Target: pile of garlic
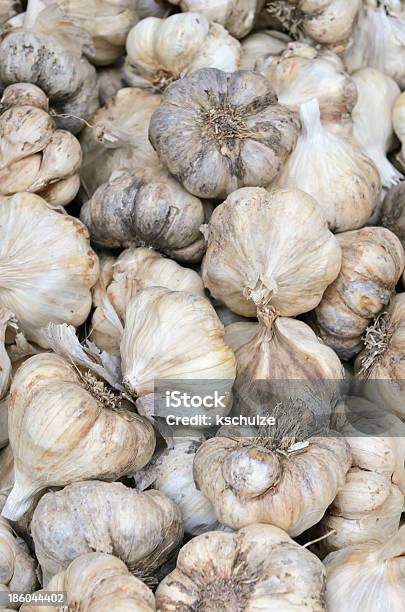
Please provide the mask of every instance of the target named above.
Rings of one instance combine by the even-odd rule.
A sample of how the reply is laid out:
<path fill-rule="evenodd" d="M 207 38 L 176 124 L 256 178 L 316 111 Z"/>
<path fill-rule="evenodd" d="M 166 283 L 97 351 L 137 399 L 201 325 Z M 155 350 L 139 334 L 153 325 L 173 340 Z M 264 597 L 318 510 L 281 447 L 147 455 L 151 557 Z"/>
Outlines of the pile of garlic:
<path fill-rule="evenodd" d="M 393 0 L 0 0 L 0 469 L 0 609 L 33 612 L 62 609 L 51 594 L 62 590 L 66 609 L 79 612 L 212 612 L 216 611 L 401 612 L 404 598 L 405 414 L 405 90 L 405 2 Z"/>

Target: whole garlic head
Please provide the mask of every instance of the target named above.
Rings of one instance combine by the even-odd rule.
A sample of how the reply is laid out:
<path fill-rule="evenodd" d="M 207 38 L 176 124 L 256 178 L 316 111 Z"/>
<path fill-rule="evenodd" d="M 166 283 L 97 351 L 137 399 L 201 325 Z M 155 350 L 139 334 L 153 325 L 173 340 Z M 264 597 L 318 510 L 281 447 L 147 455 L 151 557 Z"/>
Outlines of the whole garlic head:
<path fill-rule="evenodd" d="M 332 231 L 339 232 L 356 229 L 365 225 L 376 207 L 381 187 L 379 172 L 372 161 L 364 155 L 351 139 L 347 139 L 332 133 L 321 125 L 318 101 L 314 99 L 301 105 L 300 112 L 303 129 L 296 146 L 274 183 L 276 187 L 301 189 L 315 198 L 323 213 Z M 332 189 L 331 185 L 339 185 L 339 189 Z"/>
<path fill-rule="evenodd" d="M 171 82 L 191 74 L 200 68 L 216 68 L 230 72 L 239 68 L 241 57 L 241 47 L 239 42 L 229 34 L 225 28 L 217 23 L 210 23 L 203 14 L 187 12 L 173 15 L 164 19 L 149 17 L 142 20 L 130 30 L 126 43 L 127 55 L 124 70 L 125 79 L 131 86 L 151 89 L 157 91 L 163 91 Z"/>
<path fill-rule="evenodd" d="M 26 338 L 46 348 L 47 344 L 41 329 L 50 322 L 71 324 L 77 326 L 85 321 L 91 308 L 90 288 L 95 284 L 99 273 L 98 258 L 90 248 L 88 232 L 85 226 L 78 220 L 70 216 L 56 212 L 38 195 L 26 193 L 19 193 L 13 196 L 0 198 L 0 304 L 13 312 Z"/>
<path fill-rule="evenodd" d="M 3 510 L 3 516 L 15 520 L 21 517 L 30 507 L 35 494 L 49 486 L 60 486 L 88 479 L 116 480 L 143 467 L 152 457 L 155 445 L 155 435 L 152 427 L 146 419 L 125 409 L 120 400 L 89 372 L 83 374 L 73 365 L 57 355 L 48 352 L 30 358 L 21 365 L 14 377 L 10 393 L 9 418 L 9 438 L 15 460 L 15 483 Z"/>
<path fill-rule="evenodd" d="M 299 190 L 279 189 L 269 192 L 259 188 L 243 188 L 232 193 L 225 202 L 215 209 L 208 225 L 208 244 L 202 267 L 202 274 L 205 285 L 214 297 L 220 300 L 236 313 L 248 317 L 256 316 L 257 310 L 274 309 L 280 316 L 293 316 L 306 312 L 318 304 L 326 287 L 337 277 L 341 263 L 341 253 L 337 240 L 327 228 L 326 223 L 316 202 L 312 197 Z"/>
<path fill-rule="evenodd" d="M 165 90 L 160 107 L 155 110 L 151 118 L 148 135 L 160 159 L 187 190 L 201 198 L 222 198 L 240 187 L 252 185 L 262 187 L 268 185 L 281 169 L 296 141 L 299 123 L 296 114 L 278 103 L 274 90 L 264 77 L 252 71 L 223 72 L 214 68 L 200 69 L 190 76 L 175 82 Z"/>
<path fill-rule="evenodd" d="M 302 610 L 307 609 L 313 612 L 325 612 L 324 597 L 325 571 L 321 562 L 316 556 L 295 542 L 282 530 L 270 525 L 254 524 L 233 533 L 214 531 L 195 537 L 181 549 L 177 561 L 176 569 L 161 582 L 156 592 L 157 609 L 163 612 L 178 609 L 222 610 L 226 611 L 262 609 L 271 612 Z"/>

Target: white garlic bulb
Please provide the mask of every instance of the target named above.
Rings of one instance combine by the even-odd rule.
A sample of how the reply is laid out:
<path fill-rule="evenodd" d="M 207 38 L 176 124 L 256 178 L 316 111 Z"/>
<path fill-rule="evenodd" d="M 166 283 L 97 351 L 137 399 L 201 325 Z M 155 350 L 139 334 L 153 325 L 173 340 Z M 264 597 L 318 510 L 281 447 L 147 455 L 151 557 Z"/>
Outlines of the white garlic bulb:
<path fill-rule="evenodd" d="M 405 595 L 405 588 L 403 579 L 405 559 L 405 526 L 403 526 L 388 540 L 383 543 L 370 542 L 348 547 L 342 550 L 329 554 L 324 561 L 326 566 L 327 578 L 326 600 L 328 612 L 358 612 L 358 610 L 367 610 L 367 612 L 402 612 Z"/>
<path fill-rule="evenodd" d="M 274 190 L 269 193 L 261 188 L 242 188 L 232 193 L 225 202 L 215 209 L 208 225 L 208 248 L 202 266 L 202 274 L 205 285 L 214 297 L 222 301 L 234 312 L 247 317 L 256 316 L 257 309 L 273 308 L 282 316 L 294 316 L 309 310 L 318 304 L 326 287 L 337 277 L 341 263 L 341 252 L 336 239 L 327 228 L 326 223 L 317 204 L 313 198 L 299 190 Z"/>
<path fill-rule="evenodd" d="M 405 85 L 405 24 L 403 18 L 400 14 L 401 4 L 399 0 L 365 0 L 353 30 L 352 43 L 344 54 L 344 62 L 350 73 L 362 68 L 369 67 L 376 68 L 386 75 L 394 79 L 402 89 Z"/>
<path fill-rule="evenodd" d="M 200 276 L 191 269 L 184 268 L 172 260 L 164 257 L 152 249 L 140 247 L 124 250 L 114 263 L 111 270 L 112 276 L 107 281 L 103 289 L 103 295 L 97 294 L 91 325 L 91 337 L 99 348 L 120 355 L 120 343 L 127 304 L 142 289 L 148 287 L 165 287 L 174 291 L 184 291 L 204 296 L 204 287 Z"/>
<path fill-rule="evenodd" d="M 33 592 L 37 585 L 37 580 L 35 571 L 36 567 L 36 563 L 31 557 L 27 546 L 24 541 L 15 534 L 8 521 L 0 516 L 0 591 L 21 591 L 29 593 Z"/>
<path fill-rule="evenodd" d="M 30 507 L 35 494 L 49 486 L 61 486 L 90 478 L 94 479 L 115 480 L 144 466 L 151 459 L 155 445 L 155 436 L 151 424 L 142 417 L 125 409 L 118 397 L 112 394 L 101 381 L 88 372 L 83 374 L 67 361 L 55 354 L 44 353 L 30 358 L 22 364 L 16 373 L 12 383 L 9 410 L 9 437 L 15 459 L 15 484 L 3 510 L 3 516 L 15 520 L 21 517 Z"/>
<path fill-rule="evenodd" d="M 84 322 L 91 308 L 90 288 L 95 284 L 99 273 L 98 258 L 90 248 L 87 229 L 81 222 L 70 216 L 56 212 L 38 195 L 26 193 L 20 193 L 9 197 L 0 197 L 0 266 L 1 270 L 0 291 L 0 304 L 12 311 L 18 320 L 19 324 L 27 339 L 35 342 L 42 346 L 48 346 L 40 329 L 50 322 L 61 323 L 66 322 L 76 326 Z"/>
<path fill-rule="evenodd" d="M 46 596 L 48 591 L 66 592 L 67 603 L 68 609 L 75 609 L 85 612 L 99 612 L 103 610 L 118 612 L 156 612 L 155 601 L 153 593 L 142 581 L 131 574 L 124 563 L 113 555 L 94 552 L 80 556 L 73 561 L 68 568 L 53 577 L 46 590 L 38 592 L 38 600 L 41 601 L 41 592 Z M 34 603 L 24 605 L 20 608 L 22 612 L 43 612 L 43 606 Z"/>
<path fill-rule="evenodd" d="M 391 117 L 394 103 L 400 93 L 400 89 L 394 80 L 376 69 L 372 68 L 365 68 L 354 73 L 352 78 L 357 88 L 358 99 L 352 113 L 353 123 L 353 135 L 362 150 L 375 164 L 380 174 L 382 185 L 388 187 L 399 182 L 402 176 L 387 159 L 386 154 L 392 146 L 394 141 L 393 123 Z"/>
<path fill-rule="evenodd" d="M 264 58 L 270 56 L 279 56 L 286 48 L 290 39 L 286 34 L 273 30 L 265 30 L 263 31 L 255 32 L 243 39 L 241 43 L 242 47 L 241 69 L 250 70 L 255 70 L 258 62 Z"/>
<path fill-rule="evenodd" d="M 303 131 L 292 154 L 287 161 L 283 169 L 274 182 L 274 186 L 300 189 L 314 197 L 333 231 L 340 232 L 358 228 L 364 226 L 376 207 L 381 187 L 380 175 L 373 162 L 361 152 L 354 142 L 332 133 L 321 125 L 318 101 L 314 99 L 302 105 L 300 109 L 300 114 L 303 125 Z M 331 185 L 338 185 L 340 189 L 331 189 Z"/>
<path fill-rule="evenodd" d="M 111 483 L 96 481 L 77 482 L 59 491 L 46 493 L 39 501 L 32 518 L 30 529 L 35 546 L 36 555 L 42 571 L 43 584 L 47 585 L 52 576 L 66 569 L 73 560 L 81 555 L 91 552 L 112 553 L 123 561 L 131 572 L 139 570 L 149 573 L 166 561 L 173 551 L 182 542 L 183 530 L 180 510 L 171 500 L 162 493 L 157 491 L 140 492 L 117 482 Z M 80 518 L 76 513 L 80 507 Z"/>
<path fill-rule="evenodd" d="M 241 47 L 239 42 L 229 34 L 225 28 L 217 23 L 210 23 L 203 14 L 187 12 L 173 15 L 164 19 L 150 17 L 142 20 L 132 28 L 128 35 L 126 44 L 127 54 L 124 70 L 125 78 L 128 84 L 134 87 L 148 88 L 161 92 L 174 80 L 189 75 L 199 69 L 212 67 L 231 72 L 239 68 L 241 57 Z"/>
<path fill-rule="evenodd" d="M 394 130 L 399 139 L 401 143 L 401 150 L 397 156 L 397 158 L 403 169 L 405 170 L 405 158 L 404 154 L 405 138 L 405 93 L 401 93 L 396 99 L 392 109 L 392 121 Z"/>
<path fill-rule="evenodd" d="M 203 610 L 265 610 L 269 612 L 289 612 L 295 610 L 310 610 L 314 612 L 325 612 L 324 598 L 325 570 L 320 560 L 313 554 L 295 542 L 282 530 L 270 525 L 254 524 L 233 533 L 214 531 L 195 537 L 180 550 L 176 569 L 161 582 L 156 592 L 157 609 L 163 612 L 182 609 Z"/>

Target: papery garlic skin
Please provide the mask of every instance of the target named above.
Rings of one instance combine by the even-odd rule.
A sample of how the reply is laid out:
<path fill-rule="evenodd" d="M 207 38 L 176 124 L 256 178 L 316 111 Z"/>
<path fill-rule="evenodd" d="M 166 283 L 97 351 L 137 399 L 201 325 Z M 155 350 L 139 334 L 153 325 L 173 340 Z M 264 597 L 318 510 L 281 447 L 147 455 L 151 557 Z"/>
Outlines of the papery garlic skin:
<path fill-rule="evenodd" d="M 348 612 L 357 612 L 360 608 L 372 612 L 402 612 L 405 593 L 403 578 L 405 558 L 405 525 L 387 541 L 383 543 L 369 542 L 361 545 L 351 546 L 327 556 L 324 562 L 326 566 L 327 580 L 326 600 L 329 612 L 339 612 L 343 609 Z"/>
<path fill-rule="evenodd" d="M 300 115 L 303 126 L 303 132 L 299 137 L 295 148 L 273 185 L 278 187 L 300 189 L 314 197 L 328 222 L 331 231 L 339 232 L 356 229 L 365 225 L 376 207 L 381 187 L 379 172 L 372 161 L 362 153 L 353 141 L 333 134 L 321 125 L 318 101 L 314 99 L 302 105 L 300 109 Z M 331 185 L 339 185 L 339 189 L 331 189 Z"/>
<path fill-rule="evenodd" d="M 15 460 L 15 484 L 3 510 L 3 516 L 15 520 L 19 518 L 30 508 L 34 495 L 48 486 L 60 486 L 87 479 L 115 480 L 144 466 L 151 459 L 155 445 L 155 435 L 152 427 L 147 420 L 115 404 L 104 388 L 94 387 L 67 361 L 55 354 L 44 353 L 30 358 L 19 368 L 14 377 L 10 393 L 9 418 L 9 437 Z"/>
<path fill-rule="evenodd" d="M 286 48 L 291 39 L 286 34 L 273 30 L 266 30 L 264 31 L 254 32 L 241 41 L 242 49 L 241 69 L 250 70 L 256 70 L 257 63 L 267 56 L 279 56 Z"/>
<path fill-rule="evenodd" d="M 26 543 L 16 535 L 8 521 L 0 516 L 0 591 L 22 591 L 28 593 L 33 592 L 37 586 L 37 580 L 35 571 L 36 567 L 36 563 L 30 554 Z"/>
<path fill-rule="evenodd" d="M 225 202 L 215 209 L 208 226 L 208 244 L 202 267 L 203 282 L 214 297 L 226 304 L 235 313 L 248 317 L 256 316 L 257 308 L 272 307 L 282 316 L 293 316 L 306 312 L 318 304 L 325 289 L 337 277 L 341 263 L 341 252 L 336 239 L 327 228 L 326 223 L 318 206 L 313 198 L 299 190 L 279 189 L 269 192 L 259 188 L 243 188 L 232 193 Z"/>
<path fill-rule="evenodd" d="M 97 296 L 91 326 L 91 337 L 99 348 L 120 355 L 120 343 L 127 304 L 142 289 L 148 287 L 165 287 L 174 291 L 184 291 L 204 296 L 204 287 L 200 276 L 191 269 L 184 268 L 172 260 L 166 258 L 150 248 L 139 247 L 124 250 L 114 263 L 111 271 L 112 275 L 105 285 L 102 296 Z"/>
<path fill-rule="evenodd" d="M 387 188 L 399 182 L 403 178 L 400 172 L 388 161 L 386 154 L 390 149 L 394 141 L 393 125 L 391 116 L 394 104 L 400 93 L 400 89 L 395 81 L 375 68 L 365 68 L 354 73 L 352 77 L 358 91 L 358 100 L 352 112 L 353 124 L 353 136 L 362 150 L 375 164 L 380 174 L 382 185 Z"/>
<path fill-rule="evenodd" d="M 299 111 L 300 105 L 314 98 L 318 100 L 322 124 L 333 132 L 350 135 L 352 126 L 351 113 L 356 103 L 357 95 L 356 86 L 354 82 L 344 70 L 343 64 L 338 56 L 330 51 L 318 50 L 306 43 L 300 42 L 289 43 L 285 51 L 278 57 L 264 57 L 256 63 L 256 69 L 268 79 L 275 89 L 279 102 L 295 111 Z"/>
<path fill-rule="evenodd" d="M 400 240 L 403 247 L 405 250 L 405 182 L 403 181 L 396 185 L 390 188 L 384 199 L 381 210 L 381 225 L 382 225 L 392 231 L 398 238 Z"/>
<path fill-rule="evenodd" d="M 175 80 L 189 75 L 201 68 L 216 68 L 230 72 L 239 68 L 241 57 L 241 44 L 229 34 L 225 28 L 217 23 L 210 23 L 203 14 L 187 12 L 173 15 L 165 19 L 151 17 L 144 19 L 132 28 L 128 35 L 126 43 L 127 56 L 124 68 L 126 82 L 133 87 L 149 88 L 156 91 L 163 91 L 168 84 Z"/>
<path fill-rule="evenodd" d="M 395 133 L 398 137 L 401 143 L 401 150 L 397 156 L 397 158 L 403 169 L 405 170 L 405 158 L 404 154 L 405 136 L 405 93 L 401 93 L 397 98 L 392 108 L 392 120 L 393 126 Z"/>
<path fill-rule="evenodd" d="M 180 550 L 176 569 L 161 582 L 156 592 L 157 609 L 166 612 L 183 609 L 202 609 L 209 610 L 220 609 L 226 611 L 263 609 L 267 612 L 290 612 L 309 609 L 313 612 L 325 612 L 324 597 L 324 568 L 317 557 L 291 539 L 285 532 L 271 525 L 255 524 L 233 533 L 214 531 L 195 537 Z"/>
<path fill-rule="evenodd" d="M 230 392 L 235 376 L 236 366 L 234 354 L 224 341 L 224 329 L 209 301 L 200 295 L 166 289 L 161 287 L 142 289 L 130 302 L 127 307 L 123 334 L 120 347 L 122 362 L 123 381 L 127 390 L 136 397 L 154 392 L 155 380 L 172 380 L 209 381 L 215 381 L 226 397 L 224 406 L 200 407 L 203 414 L 228 415 L 230 408 Z"/>
<path fill-rule="evenodd" d="M 263 187 L 269 184 L 280 171 L 296 142 L 299 126 L 297 115 L 277 102 L 277 98 L 271 85 L 263 76 L 251 71 L 223 72 L 214 68 L 205 68 L 197 71 L 190 76 L 171 84 L 163 93 L 161 105 L 153 113 L 149 127 L 149 138 L 161 161 L 186 189 L 199 198 L 221 198 L 241 187 L 250 185 Z"/>
<path fill-rule="evenodd" d="M 141 580 L 130 574 L 125 564 L 114 555 L 93 552 L 81 556 L 75 559 L 66 570 L 54 576 L 45 590 L 38 592 L 39 600 L 42 593 L 46 596 L 48 591 L 66 591 L 67 605 L 70 609 L 76 607 L 84 612 L 98 612 L 102 610 L 110 610 L 116 612 L 156 612 L 155 601 L 153 593 Z M 25 612 L 43 612 L 43 605 L 25 604 L 20 609 Z"/>
<path fill-rule="evenodd" d="M 46 493 L 39 502 L 33 515 L 30 528 L 35 546 L 36 556 L 41 567 L 44 586 L 56 574 L 66 569 L 73 560 L 81 555 L 93 552 L 113 553 L 124 562 L 130 571 L 142 570 L 146 573 L 151 572 L 165 561 L 182 541 L 183 529 L 180 509 L 163 493 L 156 491 L 139 492 L 120 483 L 107 483 L 99 481 L 88 481 L 71 484 L 60 491 Z M 77 516 L 77 508 L 80 508 L 80 517 Z"/>
<path fill-rule="evenodd" d="M 376 227 L 366 227 L 359 230 L 341 233 L 337 237 L 342 250 L 342 266 L 338 277 L 325 291 L 321 301 L 314 311 L 312 320 L 315 331 L 327 345 L 334 349 L 341 358 L 349 359 L 356 355 L 363 347 L 362 337 L 372 318 L 376 316 L 388 305 L 405 265 L 405 255 L 404 250 L 398 238 L 386 228 Z"/>

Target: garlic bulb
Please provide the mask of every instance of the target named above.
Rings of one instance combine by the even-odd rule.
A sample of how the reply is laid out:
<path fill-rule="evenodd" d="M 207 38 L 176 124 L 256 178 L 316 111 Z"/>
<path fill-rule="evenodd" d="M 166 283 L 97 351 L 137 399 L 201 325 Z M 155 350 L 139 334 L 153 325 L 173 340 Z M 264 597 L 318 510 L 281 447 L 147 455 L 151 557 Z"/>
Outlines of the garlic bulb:
<path fill-rule="evenodd" d="M 222 610 L 227 611 L 263 609 L 267 612 L 284 612 L 295 610 L 310 610 L 314 612 L 325 612 L 324 597 L 325 570 L 320 560 L 313 554 L 295 542 L 282 530 L 270 525 L 255 524 L 244 528 L 235 533 L 215 531 L 195 537 L 180 550 L 176 569 L 161 582 L 156 592 L 157 609 L 163 612 L 174 610 Z"/>
<path fill-rule="evenodd" d="M 277 175 L 295 144 L 298 131 L 298 120 L 295 113 L 278 104 L 276 96 L 270 84 L 263 76 L 251 71 L 240 71 L 228 73 L 212 68 L 198 70 L 192 75 L 174 83 L 163 93 L 161 105 L 152 114 L 149 129 L 149 137 L 160 159 L 187 190 L 197 196 L 205 198 L 223 198 L 237 188 L 250 185 L 265 186 Z"/>
<path fill-rule="evenodd" d="M 150 17 L 142 20 L 130 30 L 126 43 L 127 55 L 124 71 L 125 78 L 129 85 L 136 87 L 147 88 L 157 91 L 162 91 L 173 81 L 191 74 L 201 68 L 216 68 L 231 72 L 239 68 L 241 57 L 241 47 L 239 42 L 229 34 L 225 28 L 217 23 L 210 23 L 203 14 L 187 12 L 173 15 L 165 19 Z"/>
<path fill-rule="evenodd" d="M 400 15 L 401 3 L 397 0 L 366 0 L 358 16 L 353 32 L 352 43 L 347 49 L 344 55 L 344 62 L 350 73 L 362 68 L 369 67 L 376 68 L 386 75 L 394 79 L 402 89 L 405 85 L 405 23 Z"/>
<path fill-rule="evenodd" d="M 256 69 L 268 79 L 274 88 L 280 103 L 295 111 L 299 111 L 300 105 L 314 98 L 318 100 L 322 124 L 337 133 L 350 134 L 352 125 L 351 112 L 356 103 L 357 97 L 356 85 L 344 70 L 343 64 L 338 56 L 331 51 L 319 50 L 303 42 L 289 43 L 285 51 L 278 57 L 266 56 L 256 63 Z"/>
<path fill-rule="evenodd" d="M 0 516 L 0 591 L 22 591 L 28 593 L 34 591 L 37 585 L 37 580 L 35 570 L 36 565 L 34 560 L 30 556 L 28 548 L 23 540 L 16 535 L 7 520 Z"/>
<path fill-rule="evenodd" d="M 199 490 L 210 500 L 219 521 L 226 526 L 236 529 L 258 522 L 270 524 L 285 529 L 293 538 L 318 522 L 345 483 L 345 477 L 351 463 L 350 451 L 344 439 L 334 432 L 316 435 L 310 433 L 312 424 L 307 428 L 308 409 L 296 403 L 286 408 L 282 405 L 275 413 L 275 426 L 270 428 L 266 436 L 260 434 L 255 438 L 214 437 L 204 442 L 197 451 L 194 460 L 194 479 Z"/>
<path fill-rule="evenodd" d="M 255 70 L 258 62 L 264 58 L 271 56 L 279 56 L 287 47 L 288 43 L 291 39 L 287 35 L 275 30 L 264 30 L 266 31 L 254 32 L 241 41 L 242 49 L 241 69 L 250 70 Z"/>
<path fill-rule="evenodd" d="M 380 176 L 373 162 L 360 151 L 354 142 L 332 133 L 321 125 L 318 101 L 314 99 L 301 106 L 300 113 L 303 129 L 296 146 L 274 184 L 279 187 L 300 189 L 313 196 L 318 203 L 332 231 L 340 232 L 358 228 L 364 226 L 376 207 L 381 187 Z M 331 189 L 332 185 L 339 185 L 339 189 Z"/>
<path fill-rule="evenodd" d="M 189 11 L 198 12 L 205 16 L 208 20 L 217 22 L 224 26 L 232 35 L 238 38 L 242 38 L 248 34 L 252 28 L 257 11 L 261 6 L 262 2 L 259 0 L 222 0 L 219 4 L 217 0 L 168 0 L 172 5 L 179 6 L 183 12 Z"/>
<path fill-rule="evenodd" d="M 341 253 L 337 240 L 327 228 L 326 223 L 314 199 L 299 190 L 274 190 L 269 193 L 261 188 L 245 188 L 236 191 L 229 196 L 226 201 L 215 209 L 208 227 L 208 247 L 202 266 L 202 274 L 205 285 L 214 297 L 222 301 L 235 313 L 248 317 L 255 316 L 258 309 L 272 308 L 282 316 L 295 316 L 314 308 L 319 302 L 325 289 L 337 276 L 341 263 Z"/>
<path fill-rule="evenodd" d="M 126 410 L 119 398 L 106 388 L 104 384 L 88 372 L 82 375 L 79 370 L 57 355 L 46 353 L 29 358 L 21 365 L 13 379 L 9 409 L 9 437 L 15 459 L 15 484 L 3 510 L 3 516 L 15 520 L 19 518 L 30 508 L 34 495 L 48 486 L 60 486 L 91 478 L 96 479 L 115 480 L 144 466 L 152 456 L 155 444 L 155 436 L 152 426 L 144 418 Z"/>
<path fill-rule="evenodd" d="M 97 189 L 90 200 L 85 203 L 81 209 L 80 218 L 89 230 L 92 241 L 99 246 L 111 248 L 141 246 L 152 247 L 179 261 L 194 262 L 201 260 L 206 246 L 205 240 L 200 228 L 205 219 L 203 207 L 199 199 L 189 194 L 169 173 L 145 169 L 144 171 L 123 170 L 113 172 L 109 180 Z"/>
<path fill-rule="evenodd" d="M 394 103 L 400 93 L 400 89 L 394 80 L 376 69 L 372 68 L 365 68 L 354 73 L 352 78 L 357 88 L 358 99 L 352 113 L 353 123 L 353 135 L 362 150 L 375 164 L 380 174 L 382 185 L 388 187 L 399 182 L 402 176 L 387 159 L 386 155 L 394 141 L 393 123 L 391 117 Z"/>
<path fill-rule="evenodd" d="M 405 347 L 405 292 L 394 296 L 391 300 L 386 312 L 378 316 L 375 321 L 367 330 L 364 341 L 365 347 L 355 360 L 355 373 L 358 382 L 357 386 L 358 394 L 363 396 L 380 406 L 385 410 L 404 418 L 405 412 L 405 362 L 403 358 Z"/>
<path fill-rule="evenodd" d="M 37 558 L 42 570 L 43 584 L 47 585 L 52 576 L 66 569 L 73 559 L 90 552 L 112 553 L 123 561 L 131 572 L 138 570 L 150 572 L 164 562 L 182 541 L 183 531 L 180 510 L 170 499 L 158 491 L 140 492 L 117 482 L 111 483 L 96 481 L 77 482 L 59 491 L 46 493 L 40 500 L 35 510 L 30 526 Z M 77 516 L 77 508 L 80 508 L 80 517 Z"/>
<path fill-rule="evenodd" d="M 148 287 L 165 287 L 173 291 L 184 291 L 204 296 L 204 287 L 201 277 L 194 271 L 183 267 L 171 260 L 164 257 L 151 249 L 141 247 L 124 250 L 113 265 L 111 278 L 106 282 L 103 297 L 97 296 L 97 304 L 92 318 L 91 329 L 91 337 L 99 348 L 114 354 L 120 355 L 120 343 L 127 304 L 142 289 Z"/>
<path fill-rule="evenodd" d="M 392 121 L 394 130 L 399 139 L 401 143 L 401 150 L 397 156 L 397 159 L 403 169 L 405 170 L 405 158 L 404 154 L 405 136 L 405 93 L 398 96 L 392 108 Z"/>
<path fill-rule="evenodd" d="M 326 566 L 327 580 L 326 600 L 328 612 L 358 612 L 358 610 L 367 610 L 367 612 L 401 612 L 403 608 L 405 589 L 403 578 L 405 558 L 405 526 L 403 526 L 388 540 L 383 543 L 377 543 L 373 541 L 358 545 L 348 547 L 340 551 L 329 554 L 324 561 Z"/>
<path fill-rule="evenodd" d="M 88 233 L 84 225 L 74 218 L 54 211 L 42 198 L 34 194 L 23 193 L 8 197 L 0 197 L 0 266 L 1 270 L 0 291 L 0 304 L 14 313 L 26 338 L 35 342 L 42 346 L 47 346 L 42 333 L 41 329 L 51 321 L 58 323 L 67 322 L 77 326 L 84 322 L 91 308 L 90 288 L 95 284 L 99 272 L 97 255 L 89 248 Z"/>
<path fill-rule="evenodd" d="M 349 359 L 356 355 L 363 347 L 362 337 L 372 318 L 379 314 L 389 302 L 405 266 L 405 257 L 404 250 L 398 238 L 390 231 L 381 227 L 366 227 L 359 230 L 339 234 L 337 238 L 342 250 L 342 266 L 338 277 L 325 291 L 321 301 L 313 313 L 314 327 L 317 334 L 344 359 Z"/>
<path fill-rule="evenodd" d="M 98 106 L 95 70 L 82 55 L 87 46 L 91 42 L 88 35 L 70 21 L 55 3 L 37 12 L 38 2 L 30 0 L 29 5 L 22 24 L 7 30 L 0 45 L 0 79 L 6 85 L 17 83 L 31 83 L 41 88 L 50 99 L 51 108 L 54 113 L 57 126 L 75 133 L 83 128 L 83 122 Z"/>
<path fill-rule="evenodd" d="M 182 431 L 173 437 L 173 448 L 165 449 L 158 457 L 142 470 L 134 475 L 135 481 L 139 489 L 143 480 L 147 486 L 151 485 L 160 492 L 165 494 L 177 504 L 181 511 L 185 533 L 195 535 L 218 529 L 219 525 L 210 501 L 196 488 L 193 476 L 193 464 L 195 453 L 205 438 L 195 432 Z"/>
<path fill-rule="evenodd" d="M 124 329 L 120 347 L 122 360 L 123 381 L 126 388 L 133 395 L 140 396 L 154 392 L 155 382 L 161 380 L 166 381 L 171 380 L 188 381 L 195 386 L 206 381 L 209 387 L 220 388 L 225 397 L 218 406 L 201 406 L 202 414 L 227 415 L 230 409 L 230 392 L 235 376 L 235 356 L 224 340 L 224 329 L 209 301 L 200 295 L 167 289 L 162 287 L 153 287 L 140 290 L 127 306 Z"/>
<path fill-rule="evenodd" d="M 6 88 L 1 101 L 3 111 L 0 117 L 0 133 L 2 137 L 0 152 L 2 168 L 0 172 L 0 195 L 7 195 L 24 191 L 40 194 L 53 206 L 67 205 L 76 195 L 80 185 L 79 171 L 82 159 L 82 154 L 79 142 L 71 133 L 65 130 L 55 129 L 54 121 L 48 113 L 48 99 L 37 86 L 27 83 L 20 83 Z"/>
<path fill-rule="evenodd" d="M 405 247 L 405 182 L 403 181 L 396 185 L 391 187 L 385 196 L 382 206 L 381 213 L 381 224 L 393 232 L 401 242 L 404 249 Z"/>
<path fill-rule="evenodd" d="M 225 340 L 235 353 L 237 364 L 237 374 L 233 390 L 234 396 L 233 409 L 235 413 L 251 416 L 268 414 L 280 402 L 287 402 L 294 397 L 303 400 L 315 414 L 327 414 L 339 396 L 339 388 L 344 376 L 344 370 L 336 354 L 319 340 L 309 326 L 302 322 L 285 317 L 267 318 L 259 314 L 260 323 L 232 323 L 225 328 Z"/>
<path fill-rule="evenodd" d="M 39 591 L 39 595 L 48 591 L 65 591 L 68 609 L 86 612 L 99 612 L 106 610 L 117 612 L 156 612 L 154 594 L 141 580 L 130 574 L 125 564 L 114 555 L 93 552 L 81 556 L 75 559 L 66 570 L 54 576 L 44 591 Z M 43 606 L 34 603 L 24 605 L 20 608 L 22 612 L 43 612 Z"/>

